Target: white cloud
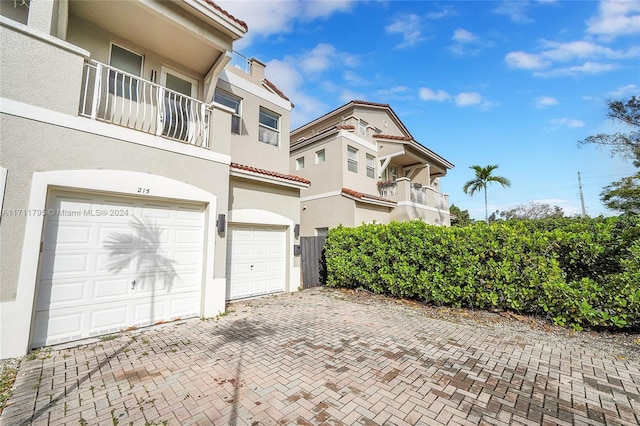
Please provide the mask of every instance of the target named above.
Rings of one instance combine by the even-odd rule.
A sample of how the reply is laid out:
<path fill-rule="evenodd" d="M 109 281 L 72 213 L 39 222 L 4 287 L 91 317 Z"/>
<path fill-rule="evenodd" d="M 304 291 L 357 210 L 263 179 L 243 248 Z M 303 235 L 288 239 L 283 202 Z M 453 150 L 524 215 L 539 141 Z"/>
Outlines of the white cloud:
<path fill-rule="evenodd" d="M 456 95 L 452 95 L 445 91 L 441 90 L 435 90 L 424 87 L 419 89 L 418 93 L 420 98 L 425 101 L 442 102 L 448 101 L 452 102 L 459 107 L 478 107 L 484 111 L 497 105 L 496 103 L 487 100 L 482 97 L 482 95 L 477 92 L 461 92 Z"/>
<path fill-rule="evenodd" d="M 308 122 L 323 112 L 327 107 L 324 103 L 320 102 L 316 97 L 307 95 L 303 90 L 303 86 L 304 76 L 296 69 L 295 62 L 290 58 L 284 61 L 276 60 L 269 61 L 266 65 L 265 74 L 266 78 L 271 81 L 291 99 L 295 106 L 292 111 L 291 116 L 292 128 L 296 128 L 299 126 Z"/>
<path fill-rule="evenodd" d="M 455 96 L 455 104 L 458 106 L 464 107 L 480 105 L 483 101 L 482 97 L 479 93 L 475 92 L 462 92 Z"/>
<path fill-rule="evenodd" d="M 481 50 L 481 48 L 488 44 L 482 41 L 478 36 L 467 30 L 459 28 L 454 31 L 452 37 L 452 41 L 455 43 L 449 48 L 454 54 L 462 56 L 464 55 L 471 56 L 477 55 Z"/>
<path fill-rule="evenodd" d="M 464 29 L 460 28 L 455 30 L 451 40 L 453 40 L 457 42 L 464 43 L 470 43 L 477 42 L 478 38 L 477 36 L 470 32 Z"/>
<path fill-rule="evenodd" d="M 353 100 L 362 100 L 366 101 L 367 99 L 366 95 L 360 92 L 357 92 L 347 88 L 342 88 L 339 94 L 339 98 L 341 102 L 345 103 L 349 102 Z"/>
<path fill-rule="evenodd" d="M 526 24 L 531 23 L 534 21 L 526 15 L 526 10 L 529 5 L 529 1 L 505 1 L 493 10 L 494 13 L 502 15 L 509 17 L 512 22 L 522 24 Z"/>
<path fill-rule="evenodd" d="M 301 68 L 307 72 L 314 73 L 321 72 L 330 67 L 332 63 L 332 59 L 336 57 L 336 50 L 334 46 L 324 43 L 320 43 L 314 47 L 311 51 L 307 52 L 300 60 Z"/>
<path fill-rule="evenodd" d="M 411 47 L 426 39 L 422 34 L 421 27 L 422 20 L 418 15 L 412 14 L 398 16 L 392 23 L 385 27 L 385 31 L 389 34 L 401 34 L 403 41 L 395 47 L 400 49 Z"/>
<path fill-rule="evenodd" d="M 626 51 L 614 50 L 608 47 L 588 41 L 576 41 L 563 43 L 551 41 L 543 40 L 543 46 L 545 49 L 539 55 L 552 61 L 563 62 L 569 61 L 575 59 L 591 59 L 600 58 L 617 59 L 634 58 L 638 56 L 638 48 L 634 47 Z"/>
<path fill-rule="evenodd" d="M 598 35 L 607 38 L 614 38 L 625 35 L 640 33 L 640 2 L 636 1 L 609 1 L 607 0 L 600 3 L 597 15 L 588 20 L 587 25 L 587 29 L 588 33 Z"/>
<path fill-rule="evenodd" d="M 640 94 L 640 88 L 635 84 L 629 84 L 618 88 L 608 93 L 610 96 L 618 98 L 635 95 Z"/>
<path fill-rule="evenodd" d="M 585 125 L 585 123 L 581 120 L 565 118 L 557 118 L 559 119 L 554 119 L 550 120 L 550 123 L 557 127 L 554 128 L 562 127 L 577 128 L 586 126 Z"/>
<path fill-rule="evenodd" d="M 446 92 L 441 90 L 435 91 L 431 89 L 427 88 L 419 88 L 419 96 L 422 100 L 429 101 L 434 101 L 441 102 L 446 101 L 451 99 L 451 95 Z"/>
<path fill-rule="evenodd" d="M 510 52 L 506 55 L 505 59 L 509 68 L 526 69 L 536 69 L 543 68 L 549 65 L 549 63 L 541 58 L 540 55 L 532 54 L 520 51 Z"/>
<path fill-rule="evenodd" d="M 353 0 L 333 0 L 329 1 L 315 0 L 311 1 L 308 0 L 300 2 L 304 5 L 303 16 L 304 20 L 312 20 L 318 18 L 326 18 L 336 12 L 346 12 L 350 11 L 354 2 Z"/>
<path fill-rule="evenodd" d="M 530 70 L 535 70 L 534 76 L 549 77 L 602 74 L 617 69 L 621 66 L 620 62 L 629 59 L 636 61 L 640 54 L 640 45 L 632 43 L 625 47 L 612 48 L 606 44 L 619 36 L 640 33 L 640 2 L 636 1 L 607 0 L 600 2 L 597 14 L 587 21 L 586 26 L 587 37 L 581 40 L 562 42 L 546 40 L 541 40 L 539 51 L 535 52 L 516 51 L 507 53 L 504 59 L 510 68 Z M 552 68 L 564 63 L 570 63 L 556 68 Z M 600 36 L 597 40 L 593 35 Z"/>
<path fill-rule="evenodd" d="M 536 108 L 541 109 L 550 106 L 556 105 L 559 103 L 558 102 L 555 98 L 547 96 L 542 96 L 544 97 L 539 97 L 535 98 L 535 102 Z"/>
<path fill-rule="evenodd" d="M 319 18 L 326 18 L 334 13 L 349 12 L 356 0 L 334 0 L 330 1 L 314 0 L 288 0 L 284 5 L 282 0 L 265 0 L 261 1 L 247 0 L 215 0 L 218 5 L 239 19 L 247 23 L 249 30 L 243 39 L 235 43 L 236 50 L 250 45 L 253 37 L 262 36 L 268 36 L 281 33 L 287 33 L 293 30 L 293 25 L 298 21 L 304 22 Z"/>
<path fill-rule="evenodd" d="M 601 74 L 612 71 L 618 68 L 618 65 L 593 62 L 585 62 L 585 63 L 578 65 L 553 69 L 548 71 L 538 72 L 533 73 L 535 76 L 544 77 L 571 76 L 588 74 L 593 75 Z"/>

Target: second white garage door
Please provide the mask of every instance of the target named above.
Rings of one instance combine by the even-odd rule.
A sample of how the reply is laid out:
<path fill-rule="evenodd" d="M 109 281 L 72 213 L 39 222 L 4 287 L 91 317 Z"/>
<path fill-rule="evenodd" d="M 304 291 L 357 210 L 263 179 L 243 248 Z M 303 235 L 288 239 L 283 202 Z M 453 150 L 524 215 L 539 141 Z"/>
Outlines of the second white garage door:
<path fill-rule="evenodd" d="M 286 228 L 259 226 L 250 226 L 230 225 L 228 230 L 227 241 L 227 298 L 231 300 L 285 291 L 286 269 Z"/>
<path fill-rule="evenodd" d="M 129 198 L 102 194 L 90 194 L 59 192 L 50 197 L 43 238 L 36 312 L 32 343 L 34 347 L 99 335 L 132 327 L 198 315 L 201 293 L 204 226 L 204 206 L 163 200 Z"/>

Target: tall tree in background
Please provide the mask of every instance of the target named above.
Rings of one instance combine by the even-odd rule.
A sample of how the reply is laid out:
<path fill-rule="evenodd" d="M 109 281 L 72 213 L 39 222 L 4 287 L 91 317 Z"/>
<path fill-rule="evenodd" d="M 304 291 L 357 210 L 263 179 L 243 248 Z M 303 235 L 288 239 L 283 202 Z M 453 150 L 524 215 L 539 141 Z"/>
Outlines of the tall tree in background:
<path fill-rule="evenodd" d="M 601 134 L 590 136 L 578 143 L 582 145 L 592 144 L 609 148 L 612 156 L 617 155 L 625 159 L 631 160 L 633 164 L 639 170 L 633 175 L 616 181 L 605 187 L 600 195 L 602 202 L 610 209 L 622 211 L 628 214 L 640 214 L 640 131 L 636 130 L 640 127 L 640 98 L 633 96 L 627 100 L 608 101 L 608 117 L 615 121 L 619 121 L 627 124 L 633 129 L 629 133 Z"/>
<path fill-rule="evenodd" d="M 481 190 L 484 190 L 485 210 L 485 221 L 489 223 L 487 193 L 487 187 L 489 183 L 495 182 L 500 184 L 504 187 L 510 187 L 511 183 L 507 178 L 493 175 L 493 171 L 500 167 L 497 165 L 490 165 L 483 167 L 476 165 L 469 167 L 475 171 L 475 178 L 465 183 L 463 187 L 464 193 L 471 195 Z"/>
<path fill-rule="evenodd" d="M 499 212 L 499 216 L 507 220 L 515 219 L 519 220 L 536 219 L 557 218 L 564 217 L 564 212 L 562 208 L 556 205 L 551 205 L 543 203 L 529 202 L 531 203 L 521 204 L 509 210 Z"/>
<path fill-rule="evenodd" d="M 456 217 L 451 217 L 451 226 L 466 226 L 472 224 L 473 222 L 468 211 L 469 210 L 462 210 L 455 205 L 456 204 L 451 204 L 449 210 L 452 215 Z"/>

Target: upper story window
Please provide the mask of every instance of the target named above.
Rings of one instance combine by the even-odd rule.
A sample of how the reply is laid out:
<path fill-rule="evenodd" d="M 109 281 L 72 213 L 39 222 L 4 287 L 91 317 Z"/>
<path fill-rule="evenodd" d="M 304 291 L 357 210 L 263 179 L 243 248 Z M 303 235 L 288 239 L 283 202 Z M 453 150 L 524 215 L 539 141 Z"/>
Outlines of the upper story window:
<path fill-rule="evenodd" d="M 315 163 L 318 164 L 325 162 L 325 150 L 324 149 L 317 151 L 315 154 Z"/>
<path fill-rule="evenodd" d="M 142 74 L 143 60 L 143 56 L 116 45 L 112 43 L 111 48 L 110 64 L 111 66 L 139 78 Z M 137 91 L 138 79 L 115 70 L 109 70 L 109 92 L 133 100 L 137 100 Z"/>
<path fill-rule="evenodd" d="M 259 135 L 258 137 L 259 141 L 275 146 L 279 146 L 280 115 L 262 108 L 260 108 L 259 119 Z"/>
<path fill-rule="evenodd" d="M 367 132 L 367 128 L 368 124 L 367 122 L 363 120 L 359 120 L 358 123 L 358 132 L 362 135 L 366 136 Z"/>
<path fill-rule="evenodd" d="M 375 157 L 367 153 L 366 158 L 366 171 L 367 177 L 376 179 L 375 178 Z"/>
<path fill-rule="evenodd" d="M 231 131 L 235 134 L 240 134 L 241 118 L 241 98 L 224 91 L 216 89 L 214 96 L 214 101 L 221 104 L 226 106 L 234 110 L 234 114 L 232 116 Z"/>
<path fill-rule="evenodd" d="M 301 157 L 296 159 L 296 170 L 299 170 L 304 168 L 304 157 Z"/>
<path fill-rule="evenodd" d="M 348 145 L 347 150 L 347 167 L 349 171 L 353 172 L 358 173 L 358 150 Z"/>

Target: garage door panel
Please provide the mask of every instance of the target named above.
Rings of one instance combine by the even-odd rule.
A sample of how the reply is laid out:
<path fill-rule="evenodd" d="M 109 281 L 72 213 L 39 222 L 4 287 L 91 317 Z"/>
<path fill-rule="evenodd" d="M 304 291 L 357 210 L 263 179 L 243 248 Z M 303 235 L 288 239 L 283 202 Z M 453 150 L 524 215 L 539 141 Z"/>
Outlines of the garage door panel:
<path fill-rule="evenodd" d="M 60 224 L 57 229 L 55 228 L 48 228 L 44 241 L 45 245 L 42 247 L 45 249 L 51 249 L 55 247 L 65 247 L 90 246 L 92 237 L 91 229 L 85 225 L 79 224 L 81 225 Z"/>
<path fill-rule="evenodd" d="M 202 283 L 202 273 L 204 234 L 204 205 L 145 200 L 105 195 L 58 192 L 51 195 L 47 208 L 81 212 L 77 215 L 53 215 L 45 217 L 44 248 L 41 258 L 36 320 L 32 341 L 34 345 L 50 344 L 60 341 L 81 338 L 122 329 L 135 324 L 156 322 L 169 319 L 175 309 L 182 315 L 198 315 Z M 116 211 L 121 215 L 94 215 L 93 210 Z M 177 297 L 179 307 L 173 308 L 170 302 L 173 297 Z"/>
<path fill-rule="evenodd" d="M 82 334 L 83 313 L 75 312 L 54 312 L 56 315 L 50 315 L 48 310 L 43 312 L 36 312 L 34 323 L 34 330 L 33 343 L 37 345 L 46 345 L 81 338 Z"/>
<path fill-rule="evenodd" d="M 200 229 L 197 228 L 193 229 L 185 228 L 187 229 L 177 229 L 175 233 L 174 243 L 178 245 L 183 245 L 190 246 L 199 243 L 202 237 Z"/>
<path fill-rule="evenodd" d="M 256 225 L 250 226 L 231 225 L 228 232 L 227 289 L 229 299 L 235 299 L 284 291 L 286 274 L 286 253 L 285 228 Z"/>
<path fill-rule="evenodd" d="M 38 299 L 36 305 L 36 310 L 47 310 L 50 306 L 54 308 L 67 305 L 81 304 L 86 296 L 85 286 L 83 281 L 72 281 L 58 280 L 54 287 L 51 280 L 41 282 L 38 291 Z"/>
<path fill-rule="evenodd" d="M 87 335 L 95 335 L 99 333 L 117 331 L 126 328 L 128 323 L 127 307 L 117 302 L 113 302 L 107 304 L 95 306 L 90 310 L 89 315 L 88 328 L 84 334 Z"/>
<path fill-rule="evenodd" d="M 92 300 L 96 302 L 104 302 L 113 299 L 122 299 L 129 296 L 130 284 L 128 280 L 121 278 L 113 278 L 115 279 L 103 280 L 96 280 L 93 288 L 93 292 L 90 299 L 85 302 L 89 302 Z"/>

